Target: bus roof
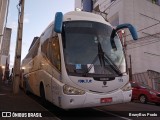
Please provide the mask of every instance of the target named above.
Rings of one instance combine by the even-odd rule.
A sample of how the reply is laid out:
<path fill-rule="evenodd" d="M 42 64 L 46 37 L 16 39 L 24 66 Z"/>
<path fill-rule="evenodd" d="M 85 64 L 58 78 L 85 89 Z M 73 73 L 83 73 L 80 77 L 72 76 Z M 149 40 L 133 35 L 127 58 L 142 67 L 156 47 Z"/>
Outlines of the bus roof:
<path fill-rule="evenodd" d="M 101 15 L 96 14 L 88 12 L 80 11 L 73 11 L 69 12 L 65 14 L 64 15 L 63 21 L 73 21 L 80 20 L 93 21 L 103 23 L 108 25 L 111 26 L 111 24 L 106 21 L 105 20 Z M 54 24 L 53 20 L 42 33 L 41 35 L 43 35 L 46 30 L 47 29 L 52 25 Z"/>
<path fill-rule="evenodd" d="M 81 11 L 72 11 L 70 12 L 69 12 L 65 14 L 64 13 L 64 17 L 63 21 L 69 21 L 80 20 L 93 21 L 103 23 L 108 25 L 111 26 L 111 24 L 109 23 L 100 15 L 93 13 Z"/>

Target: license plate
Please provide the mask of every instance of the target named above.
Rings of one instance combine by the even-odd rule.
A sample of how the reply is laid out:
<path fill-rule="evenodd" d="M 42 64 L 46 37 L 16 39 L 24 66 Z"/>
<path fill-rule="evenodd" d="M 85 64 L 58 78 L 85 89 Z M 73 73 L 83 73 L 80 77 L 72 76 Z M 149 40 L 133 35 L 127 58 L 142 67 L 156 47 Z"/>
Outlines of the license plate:
<path fill-rule="evenodd" d="M 102 103 L 108 103 L 112 102 L 112 98 L 101 98 L 100 101 Z"/>

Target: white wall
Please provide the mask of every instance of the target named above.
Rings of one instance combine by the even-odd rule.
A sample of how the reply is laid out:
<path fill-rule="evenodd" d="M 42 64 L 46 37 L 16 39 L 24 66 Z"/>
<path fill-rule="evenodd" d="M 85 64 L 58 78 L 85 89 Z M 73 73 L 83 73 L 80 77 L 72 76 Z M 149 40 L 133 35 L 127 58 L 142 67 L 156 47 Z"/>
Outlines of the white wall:
<path fill-rule="evenodd" d="M 131 44 L 128 44 L 127 49 L 128 56 L 130 53 L 132 57 L 133 74 L 134 73 L 136 73 L 143 72 L 149 69 L 152 70 L 159 72 L 160 72 L 160 65 L 159 67 L 160 59 L 160 38 L 160 34 L 155 36 L 156 37 L 150 36 L 149 38 L 149 34 L 151 35 L 156 33 L 160 33 L 160 24 L 158 24 L 156 23 L 160 23 L 160 6 L 151 3 L 151 2 L 144 0 L 136 1 L 138 0 L 133 0 L 127 1 L 129 0 L 122 0 L 124 1 L 123 5 L 127 7 L 123 7 L 124 15 L 124 21 L 122 22 L 129 22 L 133 24 L 139 32 L 138 33 L 140 39 L 138 41 Z M 155 24 L 157 24 L 157 25 L 154 26 L 149 28 L 146 28 Z M 129 40 L 132 38 L 126 38 Z"/>

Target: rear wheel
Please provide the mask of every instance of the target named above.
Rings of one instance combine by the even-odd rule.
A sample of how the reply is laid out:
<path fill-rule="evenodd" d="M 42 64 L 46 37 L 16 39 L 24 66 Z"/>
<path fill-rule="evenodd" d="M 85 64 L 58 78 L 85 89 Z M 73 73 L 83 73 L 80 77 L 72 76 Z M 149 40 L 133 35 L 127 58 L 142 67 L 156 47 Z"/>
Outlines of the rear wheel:
<path fill-rule="evenodd" d="M 41 83 L 40 86 L 40 94 L 41 100 L 43 105 L 46 105 L 45 93 L 43 83 Z"/>
<path fill-rule="evenodd" d="M 145 95 L 141 95 L 139 98 L 139 101 L 144 104 L 147 103 L 147 97 Z"/>

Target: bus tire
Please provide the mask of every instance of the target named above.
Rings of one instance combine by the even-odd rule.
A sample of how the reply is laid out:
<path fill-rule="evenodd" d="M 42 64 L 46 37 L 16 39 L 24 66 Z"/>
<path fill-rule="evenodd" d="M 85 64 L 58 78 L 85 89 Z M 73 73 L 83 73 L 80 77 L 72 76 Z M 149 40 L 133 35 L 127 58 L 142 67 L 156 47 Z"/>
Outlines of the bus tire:
<path fill-rule="evenodd" d="M 29 93 L 29 91 L 27 89 L 27 85 L 26 81 L 23 81 L 23 89 L 25 94 L 28 95 Z"/>
<path fill-rule="evenodd" d="M 40 95 L 41 101 L 43 105 L 46 105 L 46 101 L 45 96 L 44 86 L 42 82 L 40 85 Z"/>

